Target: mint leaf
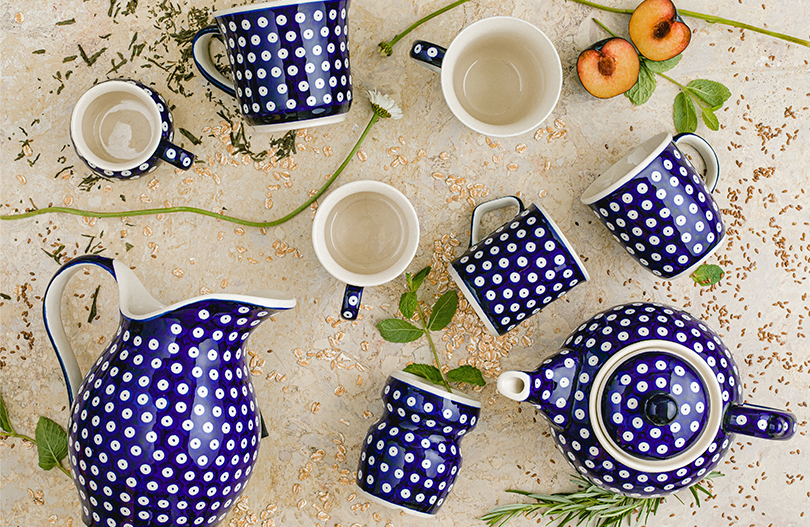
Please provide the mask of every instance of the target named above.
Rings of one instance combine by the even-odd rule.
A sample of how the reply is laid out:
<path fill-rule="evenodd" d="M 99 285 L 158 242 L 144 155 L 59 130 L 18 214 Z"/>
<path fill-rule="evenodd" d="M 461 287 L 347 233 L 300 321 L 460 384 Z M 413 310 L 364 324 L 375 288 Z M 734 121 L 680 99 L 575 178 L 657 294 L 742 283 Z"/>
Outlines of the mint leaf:
<path fill-rule="evenodd" d="M 6 432 L 14 434 L 15 431 L 10 421 L 5 403 L 1 394 L 0 396 L 0 429 Z"/>
<path fill-rule="evenodd" d="M 642 59 L 648 69 L 654 73 L 662 73 L 667 71 L 675 67 L 680 61 L 682 57 L 682 53 L 672 58 L 667 60 L 661 61 L 654 61 L 647 59 Z"/>
<path fill-rule="evenodd" d="M 717 117 L 714 113 L 711 108 L 702 107 L 702 117 L 703 121 L 709 129 L 715 131 L 719 130 L 719 121 Z"/>
<path fill-rule="evenodd" d="M 484 386 L 486 383 L 479 369 L 469 365 L 463 365 L 447 372 L 447 377 L 449 381 L 459 383 L 465 382 L 477 386 Z"/>
<path fill-rule="evenodd" d="M 416 292 L 420 287 L 429 274 L 431 270 L 430 266 L 423 269 L 413 276 L 411 282 L 409 284 L 411 291 Z"/>
<path fill-rule="evenodd" d="M 397 343 L 406 343 L 414 341 L 424 334 L 424 331 L 403 320 L 395 319 L 386 319 L 377 324 L 377 327 L 380 332 L 382 337 L 387 341 Z"/>
<path fill-rule="evenodd" d="M 711 107 L 722 107 L 723 103 L 730 98 L 731 94 L 730 90 L 722 84 L 718 82 L 704 79 L 697 79 L 688 83 L 687 87 L 692 94 L 696 97 L 707 103 Z"/>
<path fill-rule="evenodd" d="M 673 111 L 674 121 L 676 129 L 679 133 L 694 133 L 698 126 L 697 115 L 693 100 L 686 94 L 682 91 L 675 98 Z"/>
<path fill-rule="evenodd" d="M 639 76 L 637 82 L 629 91 L 625 92 L 625 96 L 635 105 L 641 105 L 645 103 L 649 100 L 656 88 L 656 81 L 653 73 L 647 66 L 648 61 L 642 59 L 640 62 Z"/>
<path fill-rule="evenodd" d="M 450 290 L 441 296 L 434 306 L 427 326 L 429 331 L 437 331 L 446 327 L 451 321 L 456 312 L 458 304 L 458 296 L 456 290 Z"/>
<path fill-rule="evenodd" d="M 411 292 L 402 293 L 399 305 L 399 309 L 403 316 L 407 319 L 411 319 L 414 315 L 417 305 L 417 296 L 416 292 L 411 291 Z"/>
<path fill-rule="evenodd" d="M 696 283 L 702 286 L 710 286 L 718 283 L 723 277 L 725 273 L 719 266 L 712 264 L 705 264 L 700 266 L 697 270 L 693 272 L 690 276 Z"/>
<path fill-rule="evenodd" d="M 57 466 L 68 455 L 68 446 L 67 435 L 62 427 L 47 417 L 40 417 L 36 428 L 35 437 L 37 443 L 37 447 L 39 460 L 39 466 L 45 470 L 49 470 Z"/>
<path fill-rule="evenodd" d="M 426 364 L 419 364 L 415 363 L 407 366 L 403 371 L 416 375 L 436 384 L 442 384 L 443 382 L 442 376 L 440 370 L 434 366 Z"/>

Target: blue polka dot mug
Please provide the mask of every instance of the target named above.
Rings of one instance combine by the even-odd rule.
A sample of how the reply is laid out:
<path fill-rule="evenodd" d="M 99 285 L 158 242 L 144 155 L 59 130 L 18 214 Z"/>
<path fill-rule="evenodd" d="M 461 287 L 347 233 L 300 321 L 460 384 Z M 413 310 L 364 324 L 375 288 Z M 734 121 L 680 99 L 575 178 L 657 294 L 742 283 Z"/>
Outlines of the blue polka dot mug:
<path fill-rule="evenodd" d="M 417 516 L 432 517 L 436 515 L 452 489 L 462 463 L 460 443 L 464 436 L 474 429 L 479 418 L 481 403 L 457 391 L 449 392 L 444 388 L 409 373 L 398 371 L 390 375 L 383 391 L 384 413 L 380 420 L 371 426 L 363 442 L 356 482 L 363 495 L 373 502 Z"/>
<path fill-rule="evenodd" d="M 90 255 L 77 257 L 61 267 L 51 281 L 44 296 L 43 315 L 46 329 L 63 371 L 71 404 L 68 432 L 68 456 L 71 472 L 80 497 L 83 522 L 90 527 L 183 526 L 218 526 L 244 490 L 258 457 L 261 424 L 256 398 L 246 361 L 246 341 L 254 329 L 274 313 L 295 307 L 295 298 L 267 290 L 252 295 L 215 294 L 193 298 L 166 307 L 152 297 L 128 266 L 116 260 Z M 121 325 L 84 378 L 62 324 L 60 304 L 66 283 L 76 272 L 89 267 L 99 267 L 113 275 L 119 287 Z"/>
<path fill-rule="evenodd" d="M 194 155 L 172 143 L 174 132 L 172 115 L 164 98 L 153 89 L 133 80 L 125 79 L 115 79 L 96 84 L 82 95 L 75 105 L 71 115 L 70 134 L 76 153 L 85 164 L 96 173 L 107 178 L 133 179 L 155 171 L 163 160 L 182 170 L 188 170 L 194 162 Z"/>
<path fill-rule="evenodd" d="M 348 31 L 348 16 L 349 0 L 283 0 L 236 7 L 215 12 L 216 25 L 202 29 L 195 37 L 192 50 L 195 63 L 203 76 L 216 87 L 237 99 L 240 110 L 249 124 L 258 132 L 275 132 L 335 123 L 344 120 L 350 108 L 353 95 L 349 56 Z M 221 38 L 225 44 L 233 78 L 228 78 L 216 68 L 209 49 L 210 42 L 213 37 Z"/>
<path fill-rule="evenodd" d="M 473 210 L 470 248 L 448 267 L 448 272 L 491 334 L 496 337 L 504 334 L 557 299 L 563 296 L 575 286 L 588 280 L 589 276 L 581 260 L 552 219 L 541 206 L 533 204 L 526 209 L 521 200 L 512 195 L 480 204 Z M 515 204 L 519 209 L 518 215 L 484 238 L 480 233 L 480 220 L 485 213 Z"/>
<path fill-rule="evenodd" d="M 681 134 L 673 138 L 667 133 L 662 133 L 645 142 L 606 171 L 584 192 L 580 200 L 589 206 L 618 242 L 643 266 L 659 277 L 671 279 L 690 274 L 724 242 L 725 229 L 720 210 L 712 195 L 719 179 L 719 165 L 716 154 L 706 140 L 694 134 Z M 681 143 L 691 146 L 700 154 L 706 166 L 705 178 L 700 177 L 686 155 L 678 147 Z"/>
<path fill-rule="evenodd" d="M 529 372 L 511 371 L 501 374 L 497 382 L 498 391 L 509 398 L 534 403 L 550 421 L 552 435 L 560 451 L 577 471 L 602 488 L 617 493 L 644 498 L 661 496 L 698 482 L 716 467 L 730 447 L 736 433 L 763 439 L 786 440 L 795 435 L 797 423 L 791 412 L 744 404 L 739 372 L 731 353 L 716 333 L 698 319 L 681 310 L 661 304 L 639 302 L 616 306 L 594 316 L 569 335 L 558 354 L 544 361 L 537 370 Z"/>

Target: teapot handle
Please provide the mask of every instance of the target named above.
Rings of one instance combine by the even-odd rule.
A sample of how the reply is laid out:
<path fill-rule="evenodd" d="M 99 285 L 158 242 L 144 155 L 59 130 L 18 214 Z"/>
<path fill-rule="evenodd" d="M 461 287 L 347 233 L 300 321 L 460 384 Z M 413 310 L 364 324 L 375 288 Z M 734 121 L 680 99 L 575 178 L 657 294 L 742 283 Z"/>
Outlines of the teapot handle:
<path fill-rule="evenodd" d="M 792 413 L 761 406 L 744 404 L 744 405 L 731 405 L 726 412 L 723 427 L 724 431 L 730 433 L 736 433 L 764 439 L 781 440 L 790 439 L 796 432 L 796 418 Z"/>
<path fill-rule="evenodd" d="M 43 302 L 43 318 L 48 335 L 56 353 L 65 379 L 69 400 L 71 405 L 84 378 L 66 334 L 61 317 L 61 301 L 66 284 L 73 275 L 81 269 L 90 266 L 97 266 L 107 271 L 117 280 L 114 264 L 114 260 L 96 255 L 83 255 L 75 258 L 62 266 L 51 280 L 46 290 Z"/>

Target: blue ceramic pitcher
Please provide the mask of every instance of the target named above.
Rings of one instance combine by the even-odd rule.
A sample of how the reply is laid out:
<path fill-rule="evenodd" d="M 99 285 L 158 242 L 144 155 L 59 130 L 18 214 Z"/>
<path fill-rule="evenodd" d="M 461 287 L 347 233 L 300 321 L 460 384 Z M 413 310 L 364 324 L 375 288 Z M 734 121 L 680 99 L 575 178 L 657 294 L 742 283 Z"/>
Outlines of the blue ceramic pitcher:
<path fill-rule="evenodd" d="M 93 527 L 212 526 L 220 523 L 243 491 L 257 459 L 260 436 L 260 420 L 255 393 L 245 359 L 245 342 L 253 330 L 276 311 L 294 308 L 295 298 L 266 290 L 250 296 L 219 294 L 203 296 L 165 306 L 153 298 L 126 264 L 98 256 L 81 256 L 62 266 L 51 281 L 45 294 L 43 312 L 46 328 L 65 375 L 71 408 L 68 436 L 68 455 L 71 472 L 80 496 L 84 524 Z M 111 273 L 118 284 L 121 319 L 118 331 L 85 378 L 82 374 L 61 322 L 61 299 L 66 283 L 77 271 L 94 265 Z"/>

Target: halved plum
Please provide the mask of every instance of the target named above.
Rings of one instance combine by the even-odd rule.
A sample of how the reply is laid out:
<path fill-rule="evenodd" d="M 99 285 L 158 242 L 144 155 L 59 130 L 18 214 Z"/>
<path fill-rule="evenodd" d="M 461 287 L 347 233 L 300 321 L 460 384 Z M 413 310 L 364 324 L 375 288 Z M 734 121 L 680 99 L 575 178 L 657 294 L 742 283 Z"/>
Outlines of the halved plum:
<path fill-rule="evenodd" d="M 654 61 L 662 61 L 671 59 L 685 50 L 691 39 L 691 31 L 681 18 L 675 6 L 671 0 L 645 0 L 634 10 L 629 23 L 629 33 L 632 41 L 643 56 Z"/>
<path fill-rule="evenodd" d="M 580 54 L 577 64 L 577 70 L 580 80 L 587 91 L 598 98 L 610 98 L 630 90 L 635 84 L 638 78 L 640 65 L 638 55 L 632 44 L 625 39 L 614 37 L 597 42 Z"/>

